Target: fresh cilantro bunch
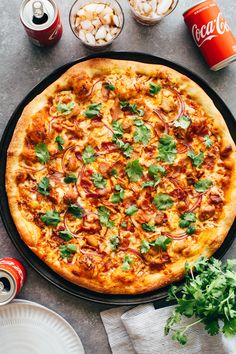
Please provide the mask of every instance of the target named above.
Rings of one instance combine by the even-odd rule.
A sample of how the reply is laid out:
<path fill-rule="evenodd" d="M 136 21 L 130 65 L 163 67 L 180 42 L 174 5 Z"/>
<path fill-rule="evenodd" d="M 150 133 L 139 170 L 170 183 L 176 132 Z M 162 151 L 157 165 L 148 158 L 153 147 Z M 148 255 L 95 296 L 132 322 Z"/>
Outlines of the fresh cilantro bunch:
<path fill-rule="evenodd" d="M 232 336 L 236 334 L 236 272 L 234 268 L 236 264 L 236 260 L 229 260 L 224 264 L 218 260 L 212 257 L 209 261 L 204 257 L 200 257 L 194 265 L 194 272 L 191 266 L 186 263 L 186 277 L 184 285 L 176 286 L 172 286 L 169 291 L 168 300 L 177 300 L 177 305 L 172 315 L 167 321 L 165 328 L 165 335 L 172 333 L 172 339 L 177 341 L 181 344 L 186 344 L 188 339 L 186 333 L 188 329 L 198 323 L 203 323 L 209 335 L 215 335 L 221 332 L 228 336 Z M 194 317 L 193 323 L 186 325 L 181 323 L 183 315 L 189 318 Z"/>

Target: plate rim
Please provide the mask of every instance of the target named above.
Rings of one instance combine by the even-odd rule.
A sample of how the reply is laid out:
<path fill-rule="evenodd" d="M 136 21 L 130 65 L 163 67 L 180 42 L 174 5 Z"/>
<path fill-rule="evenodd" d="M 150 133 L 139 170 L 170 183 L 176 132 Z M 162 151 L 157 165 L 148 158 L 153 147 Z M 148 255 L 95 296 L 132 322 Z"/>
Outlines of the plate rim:
<path fill-rule="evenodd" d="M 141 52 L 117 51 L 111 51 L 109 52 L 97 53 L 82 57 L 62 65 L 54 70 L 30 90 L 26 96 L 19 103 L 12 114 L 3 132 L 0 143 L 0 154 L 4 157 L 0 161 L 0 181 L 4 182 L 0 184 L 0 194 L 4 197 L 0 199 L 0 214 L 5 228 L 13 244 L 28 263 L 43 277 L 51 283 L 64 291 L 82 299 L 108 305 L 134 305 L 157 301 L 163 301 L 167 295 L 167 288 L 162 288 L 152 292 L 148 293 L 133 295 L 118 295 L 98 293 L 78 286 L 69 282 L 57 274 L 37 257 L 20 238 L 13 221 L 10 213 L 5 188 L 6 152 L 16 125 L 23 109 L 31 100 L 52 82 L 53 82 L 72 66 L 80 62 L 95 58 L 108 58 L 120 60 L 126 60 L 165 65 L 174 69 L 187 76 L 201 87 L 211 98 L 224 117 L 226 123 L 235 142 L 236 142 L 236 122 L 234 116 L 219 95 L 197 74 L 180 64 L 161 57 Z M 236 221 L 235 219 L 228 234 L 220 248 L 214 253 L 214 257 L 221 259 L 233 243 L 236 232 Z M 12 225 L 8 225 L 8 219 L 9 219 Z M 4 145 L 7 140 L 7 149 Z M 226 113 L 222 113 L 223 109 Z M 13 131 L 11 126 L 13 123 Z M 13 226 L 14 232 L 11 229 Z M 232 233 L 232 236 L 228 236 Z"/>

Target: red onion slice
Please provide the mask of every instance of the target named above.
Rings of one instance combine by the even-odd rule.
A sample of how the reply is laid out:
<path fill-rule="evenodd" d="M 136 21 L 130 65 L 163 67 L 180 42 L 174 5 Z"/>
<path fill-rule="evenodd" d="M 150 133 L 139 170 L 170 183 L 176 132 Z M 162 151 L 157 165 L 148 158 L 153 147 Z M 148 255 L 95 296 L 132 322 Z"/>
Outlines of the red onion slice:
<path fill-rule="evenodd" d="M 183 115 L 183 114 L 185 110 L 185 105 L 180 93 L 175 89 L 171 87 L 166 85 L 167 86 L 163 86 L 163 88 L 170 91 L 176 95 L 179 102 L 179 108 L 177 116 L 172 122 L 173 122 L 178 119 L 179 119 L 180 116 Z"/>
<path fill-rule="evenodd" d="M 188 212 L 193 212 L 197 207 L 198 209 L 200 202 L 201 204 L 202 198 L 202 194 L 198 196 L 197 199 L 197 200 L 191 208 L 190 206 L 190 210 L 189 208 Z"/>
<path fill-rule="evenodd" d="M 103 254 L 88 252 L 81 249 L 80 250 L 80 251 L 83 255 L 95 257 L 94 256 L 102 257 L 102 258 L 106 256 Z"/>

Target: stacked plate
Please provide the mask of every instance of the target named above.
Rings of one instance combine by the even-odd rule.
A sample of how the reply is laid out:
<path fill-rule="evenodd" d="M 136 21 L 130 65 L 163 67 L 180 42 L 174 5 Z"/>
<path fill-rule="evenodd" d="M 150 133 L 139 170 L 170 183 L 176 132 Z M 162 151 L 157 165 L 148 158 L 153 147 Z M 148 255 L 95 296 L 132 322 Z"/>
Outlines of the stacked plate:
<path fill-rule="evenodd" d="M 14 354 L 85 354 L 83 346 L 78 336 L 72 327 L 59 315 L 43 306 L 36 303 L 24 300 L 16 300 L 11 303 L 0 308 L 0 333 L 1 353 Z"/>

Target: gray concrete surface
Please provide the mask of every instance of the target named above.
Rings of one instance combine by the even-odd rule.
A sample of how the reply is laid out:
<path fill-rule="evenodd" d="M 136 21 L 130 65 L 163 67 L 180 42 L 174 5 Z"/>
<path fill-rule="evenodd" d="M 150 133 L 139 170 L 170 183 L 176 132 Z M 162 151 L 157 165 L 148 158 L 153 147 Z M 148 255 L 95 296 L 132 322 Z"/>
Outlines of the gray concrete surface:
<path fill-rule="evenodd" d="M 68 21 L 68 12 L 74 0 L 57 0 L 61 12 L 64 29 L 63 37 L 57 45 L 48 49 L 41 49 L 30 44 L 19 20 L 19 12 L 20 0 L 0 0 L 0 80 L 1 84 L 0 91 L 0 133 L 1 135 L 15 107 L 31 89 L 35 85 L 57 67 L 65 63 L 90 53 L 72 34 Z M 182 17 L 183 11 L 198 1 L 194 0 L 181 0 L 176 10 L 159 24 L 152 28 L 147 28 L 137 24 L 131 16 L 126 0 L 120 1 L 125 13 L 125 26 L 123 32 L 110 49 L 115 50 L 121 50 L 140 51 L 157 55 L 181 64 L 196 72 L 210 84 L 223 99 L 236 116 L 236 63 L 218 72 L 211 72 L 207 67 L 203 59 L 194 44 L 184 24 Z M 19 297 L 38 302 L 56 311 L 71 323 L 81 338 L 85 348 L 86 354 L 107 354 L 111 353 L 103 327 L 100 319 L 99 312 L 108 307 L 101 305 L 87 302 L 73 297 L 56 288 L 45 280 L 25 262 L 28 273 L 28 280 Z M 11 256 L 22 259 L 11 242 L 1 222 L 0 223 L 0 257 Z M 232 28 L 236 34 L 236 2 L 232 0 L 217 0 Z M 236 257 L 236 241 L 226 257 L 231 258 Z"/>

